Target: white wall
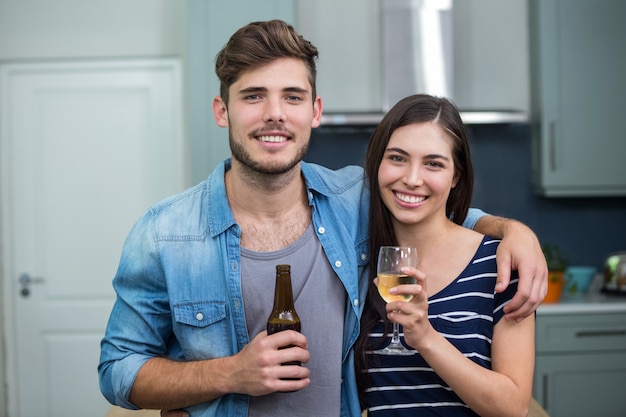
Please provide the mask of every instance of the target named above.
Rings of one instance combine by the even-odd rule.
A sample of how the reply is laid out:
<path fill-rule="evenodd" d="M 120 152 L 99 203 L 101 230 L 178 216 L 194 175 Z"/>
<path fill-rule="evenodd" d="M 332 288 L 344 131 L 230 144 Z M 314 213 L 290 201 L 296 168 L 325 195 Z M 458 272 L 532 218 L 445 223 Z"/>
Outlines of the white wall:
<path fill-rule="evenodd" d="M 186 39 L 186 0 L 53 0 L 0 0 L 0 60 L 92 58 L 143 56 L 181 55 L 185 49 Z"/>
<path fill-rule="evenodd" d="M 0 63 L 28 60 L 102 59 L 109 58 L 174 56 L 185 59 L 187 40 L 187 0 L 0 0 Z M 0 417 L 7 417 L 4 339 L 4 331 L 0 320 Z M 0 242 L 0 247 L 9 246 L 12 242 Z M 0 251 L 0 263 L 3 256 Z M 0 311 L 0 317 L 5 315 Z"/>

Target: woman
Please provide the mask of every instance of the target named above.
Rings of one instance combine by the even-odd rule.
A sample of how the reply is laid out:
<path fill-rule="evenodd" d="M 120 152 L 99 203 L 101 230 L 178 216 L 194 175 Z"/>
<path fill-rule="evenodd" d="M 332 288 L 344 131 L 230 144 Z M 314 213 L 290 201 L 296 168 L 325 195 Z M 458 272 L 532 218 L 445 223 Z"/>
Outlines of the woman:
<path fill-rule="evenodd" d="M 370 180 L 370 253 L 375 254 L 382 245 L 412 246 L 417 249 L 419 270 L 409 269 L 408 273 L 417 279 L 417 284 L 394 287 L 396 292 L 415 295 L 410 302 L 385 303 L 380 297 L 375 286 L 376 256 L 371 257 L 370 268 L 372 279 L 361 323 L 361 333 L 356 352 L 356 364 L 363 409 L 367 408 L 370 416 L 525 416 L 530 405 L 534 362 L 534 320 L 532 316 L 517 322 L 503 319 L 502 307 L 515 295 L 517 279 L 502 293 L 495 294 L 496 272 L 495 254 L 499 241 L 461 226 L 471 202 L 473 183 L 473 173 L 467 133 L 456 107 L 447 99 L 415 94 L 402 100 L 387 113 L 373 134 L 367 150 L 365 168 Z M 384 356 L 371 352 L 388 342 L 389 321 L 397 321 L 403 330 L 405 345 L 417 351 L 414 356 Z"/>

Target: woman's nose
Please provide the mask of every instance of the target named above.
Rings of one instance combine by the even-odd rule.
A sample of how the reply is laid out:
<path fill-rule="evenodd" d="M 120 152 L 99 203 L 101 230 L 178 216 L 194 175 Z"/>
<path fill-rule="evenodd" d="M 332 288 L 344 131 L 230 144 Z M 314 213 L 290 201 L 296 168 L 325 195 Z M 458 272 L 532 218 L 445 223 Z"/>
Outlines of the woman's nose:
<path fill-rule="evenodd" d="M 423 185 L 424 182 L 419 167 L 413 166 L 408 167 L 403 180 L 407 186 L 416 187 Z"/>

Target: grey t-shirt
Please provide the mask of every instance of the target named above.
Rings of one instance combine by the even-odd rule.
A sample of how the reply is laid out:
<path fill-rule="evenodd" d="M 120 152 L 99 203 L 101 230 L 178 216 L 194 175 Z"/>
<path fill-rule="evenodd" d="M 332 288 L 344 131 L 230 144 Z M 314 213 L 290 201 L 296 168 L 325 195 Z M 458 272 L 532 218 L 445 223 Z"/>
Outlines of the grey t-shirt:
<path fill-rule="evenodd" d="M 275 281 L 275 265 L 280 264 L 291 264 L 292 285 L 296 310 L 301 320 L 301 331 L 306 336 L 311 357 L 309 362 L 302 365 L 310 369 L 311 384 L 306 388 L 297 392 L 272 394 L 250 398 L 249 417 L 272 416 L 297 416 L 318 417 L 340 416 L 341 365 L 344 315 L 346 307 L 346 292 L 341 282 L 332 269 L 314 232 L 311 225 L 305 233 L 295 242 L 287 248 L 273 252 L 255 252 L 242 248 L 242 287 L 246 320 L 249 335 L 251 339 L 266 328 L 266 323 L 273 305 Z"/>

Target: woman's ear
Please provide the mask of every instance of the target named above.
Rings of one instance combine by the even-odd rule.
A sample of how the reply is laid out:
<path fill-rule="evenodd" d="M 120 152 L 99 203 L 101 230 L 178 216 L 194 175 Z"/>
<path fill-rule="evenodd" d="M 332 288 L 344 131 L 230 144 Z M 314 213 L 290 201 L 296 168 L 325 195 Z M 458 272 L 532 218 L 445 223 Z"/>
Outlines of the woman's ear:
<path fill-rule="evenodd" d="M 460 173 L 455 169 L 454 179 L 453 177 L 453 179 L 451 188 L 454 189 L 458 183 L 460 177 Z"/>

